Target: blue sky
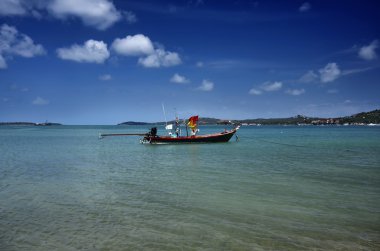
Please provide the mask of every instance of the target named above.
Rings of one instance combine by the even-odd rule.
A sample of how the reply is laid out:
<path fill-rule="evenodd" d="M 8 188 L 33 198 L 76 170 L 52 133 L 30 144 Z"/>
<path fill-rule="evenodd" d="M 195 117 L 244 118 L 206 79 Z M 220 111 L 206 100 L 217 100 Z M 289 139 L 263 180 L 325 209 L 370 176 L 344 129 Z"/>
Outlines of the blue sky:
<path fill-rule="evenodd" d="M 175 110 L 183 119 L 197 114 L 201 117 L 214 117 L 224 119 L 287 117 L 299 114 L 310 116 L 332 117 L 348 115 L 380 108 L 380 63 L 379 59 L 380 33 L 380 4 L 376 1 L 235 1 L 187 0 L 170 1 L 52 0 L 1 0 L 0 5 L 0 121 L 27 121 L 40 122 L 49 121 L 67 124 L 114 124 L 128 120 L 153 122 L 164 121 L 161 104 L 164 102 L 168 118 L 174 117 Z"/>

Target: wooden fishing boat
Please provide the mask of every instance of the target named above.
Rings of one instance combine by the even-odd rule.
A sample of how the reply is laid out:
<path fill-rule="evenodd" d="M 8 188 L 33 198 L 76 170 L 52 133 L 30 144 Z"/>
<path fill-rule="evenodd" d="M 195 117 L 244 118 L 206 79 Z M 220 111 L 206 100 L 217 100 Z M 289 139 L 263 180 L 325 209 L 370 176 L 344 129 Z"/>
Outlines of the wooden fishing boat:
<path fill-rule="evenodd" d="M 183 136 L 159 136 L 154 133 L 154 128 L 152 128 L 151 132 L 146 135 L 141 141 L 141 143 L 160 144 L 173 144 L 196 143 L 215 143 L 228 142 L 233 136 L 239 128 L 239 126 L 238 126 L 234 128 L 234 129 L 218 133 L 201 135 Z"/>
<path fill-rule="evenodd" d="M 137 133 L 129 133 L 107 134 L 100 134 L 98 138 L 102 138 L 108 136 L 143 136 L 139 143 L 160 144 L 173 144 L 196 143 L 213 143 L 228 142 L 238 130 L 240 126 L 237 126 L 233 129 L 229 130 L 225 130 L 219 133 L 208 134 L 202 135 L 196 135 L 199 131 L 197 121 L 198 123 L 198 116 L 193 116 L 189 118 L 188 123 L 184 123 L 186 126 L 186 136 L 181 135 L 182 131 L 178 117 L 176 117 L 175 124 L 166 124 L 165 128 L 168 132 L 168 136 L 163 136 L 157 135 L 157 128 L 155 127 L 151 128 L 149 132 L 145 134 Z M 189 133 L 188 127 L 190 130 L 190 136 Z"/>

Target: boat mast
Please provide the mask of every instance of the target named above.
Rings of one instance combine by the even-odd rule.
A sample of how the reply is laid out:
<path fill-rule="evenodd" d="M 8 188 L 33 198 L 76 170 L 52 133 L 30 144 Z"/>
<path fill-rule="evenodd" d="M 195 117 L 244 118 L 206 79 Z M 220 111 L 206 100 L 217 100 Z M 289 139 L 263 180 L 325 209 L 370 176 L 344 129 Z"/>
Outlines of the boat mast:
<path fill-rule="evenodd" d="M 167 126 L 167 122 L 165 110 L 164 103 L 162 103 L 162 107 L 164 115 L 165 122 L 165 126 Z"/>
<path fill-rule="evenodd" d="M 186 128 L 186 136 L 188 137 L 189 136 L 188 133 L 188 127 L 186 121 L 186 119 L 184 119 L 184 123 Z"/>
<path fill-rule="evenodd" d="M 180 126 L 179 119 L 176 108 L 174 108 L 175 114 L 175 134 L 176 132 L 177 136 L 181 136 L 181 130 Z"/>

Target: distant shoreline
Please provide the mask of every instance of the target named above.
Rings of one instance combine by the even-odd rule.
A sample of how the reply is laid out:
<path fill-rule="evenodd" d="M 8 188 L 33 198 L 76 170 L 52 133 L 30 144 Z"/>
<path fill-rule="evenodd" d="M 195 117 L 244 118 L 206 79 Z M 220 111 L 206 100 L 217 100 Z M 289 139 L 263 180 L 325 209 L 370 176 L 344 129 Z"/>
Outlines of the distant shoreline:
<path fill-rule="evenodd" d="M 0 126 L 52 126 L 63 125 L 59 123 L 52 123 L 48 122 L 42 123 L 26 122 L 0 122 Z"/>
<path fill-rule="evenodd" d="M 256 125 L 376 125 L 380 124 L 380 110 L 372 110 L 374 111 L 360 113 L 350 116 L 331 118 L 310 117 L 302 115 L 298 115 L 293 117 L 285 118 L 252 119 L 238 120 L 224 120 L 213 118 L 199 118 L 199 125 L 223 125 L 232 124 L 251 125 L 255 126 Z M 127 122 L 120 123 L 117 125 L 163 125 L 167 122 L 157 122 L 153 123 L 139 122 L 129 121 Z M 167 123 L 171 124 L 175 123 L 175 121 L 168 121 Z"/>
<path fill-rule="evenodd" d="M 260 118 L 256 119 L 232 120 L 225 120 L 213 118 L 201 117 L 199 119 L 199 125 L 218 125 L 239 124 L 245 126 L 275 125 L 299 125 L 301 126 L 314 125 L 380 125 L 380 109 L 379 109 L 368 112 L 364 112 L 356 114 L 349 116 L 332 118 L 328 118 L 310 117 L 302 115 L 298 115 L 293 117 L 285 118 L 272 118 L 264 119 Z M 0 122 L 0 126 L 56 126 L 63 125 L 60 123 L 55 123 L 47 122 L 43 123 L 25 122 Z M 136 125 L 164 125 L 167 123 L 175 123 L 175 121 L 161 122 L 144 122 L 128 121 L 117 124 L 118 126 L 129 125 L 127 126 Z"/>

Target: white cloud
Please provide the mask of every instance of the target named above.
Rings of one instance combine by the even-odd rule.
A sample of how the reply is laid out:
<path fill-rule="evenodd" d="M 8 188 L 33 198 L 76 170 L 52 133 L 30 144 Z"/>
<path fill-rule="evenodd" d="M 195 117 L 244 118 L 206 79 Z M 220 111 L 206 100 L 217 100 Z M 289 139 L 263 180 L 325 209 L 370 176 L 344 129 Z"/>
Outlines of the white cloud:
<path fill-rule="evenodd" d="M 348 75 L 360 73 L 376 69 L 377 68 L 379 68 L 379 66 L 375 66 L 373 67 L 359 68 L 355 69 L 343 70 L 341 73 L 341 75 L 346 76 L 344 75 Z"/>
<path fill-rule="evenodd" d="M 302 12 L 306 12 L 310 10 L 311 8 L 311 4 L 307 2 L 303 3 L 299 8 L 299 11 Z"/>
<path fill-rule="evenodd" d="M 254 88 L 253 88 L 249 90 L 249 94 L 254 95 L 261 95 L 262 93 L 262 91 Z"/>
<path fill-rule="evenodd" d="M 134 56 L 149 55 L 154 53 L 154 47 L 149 37 L 145 36 L 142 34 L 138 34 L 133 36 L 128 36 L 122 39 L 118 38 L 115 39 L 112 45 L 112 49 L 119 54 L 127 56 Z"/>
<path fill-rule="evenodd" d="M 264 93 L 265 92 L 270 92 L 277 91 L 281 89 L 283 85 L 283 83 L 279 81 L 272 82 L 268 81 L 269 82 L 265 82 L 262 84 L 257 88 L 252 88 L 249 90 L 249 94 L 254 95 L 260 95 Z"/>
<path fill-rule="evenodd" d="M 379 68 L 379 66 L 375 66 L 363 68 L 350 69 L 346 70 L 340 70 L 338 65 L 335 63 L 329 63 L 323 68 L 319 69 L 318 74 L 311 70 L 304 74 L 298 81 L 301 83 L 314 83 L 318 82 L 325 83 L 334 81 L 336 79 L 341 76 L 345 76 L 353 74 L 356 74 L 372 70 Z"/>
<path fill-rule="evenodd" d="M 319 70 L 321 82 L 324 83 L 331 82 L 338 78 L 340 76 L 341 72 L 337 64 L 335 63 L 329 63 L 323 68 L 322 68 Z"/>
<path fill-rule="evenodd" d="M 41 18 L 42 16 L 40 10 L 44 10 L 53 17 L 59 19 L 80 18 L 85 25 L 94 27 L 100 30 L 104 30 L 111 26 L 122 18 L 122 14 L 117 10 L 111 0 L 0 0 L 0 16 L 32 16 L 36 18 Z M 133 22 L 137 20 L 133 13 L 129 12 L 126 12 L 125 17 L 128 22 Z"/>
<path fill-rule="evenodd" d="M 47 8 L 50 13 L 55 17 L 61 19 L 66 19 L 70 17 L 75 17 L 80 18 L 85 25 L 92 26 L 100 30 L 104 30 L 113 25 L 113 24 L 121 19 L 121 15 L 119 11 L 117 11 L 114 5 L 111 1 L 105 0 L 54 0 L 48 4 Z"/>
<path fill-rule="evenodd" d="M 0 54 L 0 69 L 4 69 L 7 68 L 7 65 L 5 60 L 3 56 Z"/>
<path fill-rule="evenodd" d="M 359 50 L 358 54 L 360 58 L 367 60 L 372 60 L 377 58 L 377 55 L 375 50 L 378 48 L 378 40 L 374 40 L 369 45 L 361 47 Z"/>
<path fill-rule="evenodd" d="M 96 63 L 103 63 L 110 55 L 110 54 L 107 48 L 107 44 L 102 41 L 88 40 L 83 45 L 79 45 L 75 44 L 68 48 L 61 48 L 57 49 L 58 57 L 64 60 L 72 60 L 77 62 Z"/>
<path fill-rule="evenodd" d="M 109 74 L 106 74 L 99 76 L 99 80 L 106 81 L 108 81 L 112 79 L 112 76 Z"/>
<path fill-rule="evenodd" d="M 136 16 L 135 13 L 134 13 L 130 11 L 123 11 L 123 15 L 125 19 L 129 24 L 136 23 L 138 21 Z"/>
<path fill-rule="evenodd" d="M 50 103 L 50 101 L 42 98 L 40 97 L 38 97 L 32 101 L 32 104 L 35 105 L 46 105 Z"/>
<path fill-rule="evenodd" d="M 182 62 L 179 56 L 176 52 L 165 51 L 164 49 L 156 49 L 155 52 L 145 57 L 143 57 L 139 58 L 138 63 L 148 68 L 157 68 L 162 66 L 167 67 L 174 66 L 182 63 Z"/>
<path fill-rule="evenodd" d="M 130 36 L 129 35 L 122 39 L 118 38 L 115 39 L 112 45 L 112 49 L 118 54 L 126 56 L 139 56 L 138 63 L 143 66 L 149 68 L 168 67 L 177 65 L 182 63 L 181 59 L 178 53 L 174 52 L 166 51 L 162 45 L 158 45 L 159 48 L 155 48 L 150 38 L 141 34 Z"/>
<path fill-rule="evenodd" d="M 287 94 L 295 96 L 298 96 L 305 93 L 305 89 L 288 89 L 286 92 Z"/>
<path fill-rule="evenodd" d="M 177 73 L 175 73 L 170 80 L 170 82 L 180 84 L 185 84 L 190 82 L 191 81 L 187 79 L 183 76 L 182 76 Z"/>
<path fill-rule="evenodd" d="M 208 64 L 206 65 L 212 68 L 224 70 L 233 68 L 237 68 L 246 67 L 247 65 L 247 63 L 239 60 L 232 59 L 229 59 L 225 60 L 219 60 L 206 63 Z"/>
<path fill-rule="evenodd" d="M 201 86 L 200 86 L 196 89 L 203 91 L 209 91 L 213 90 L 214 86 L 214 83 L 210 81 L 206 80 L 203 80 Z"/>
<path fill-rule="evenodd" d="M 25 8 L 21 0 L 1 0 L 0 3 L 0 15 L 3 16 L 24 15 L 25 15 L 27 10 Z"/>
<path fill-rule="evenodd" d="M 169 5 L 168 8 L 169 13 L 176 13 L 178 11 L 178 7 L 174 5 Z"/>
<path fill-rule="evenodd" d="M 48 4 L 53 0 L 1 0 L 0 3 L 0 16 L 31 16 L 39 19 L 43 16 L 40 12 L 40 10 L 46 9 Z"/>
<path fill-rule="evenodd" d="M 335 94 L 339 92 L 337 89 L 330 89 L 326 91 L 328 92 L 326 93 L 331 94 Z"/>
<path fill-rule="evenodd" d="M 274 82 L 266 82 L 263 84 L 262 84 L 260 88 L 263 90 L 268 92 L 273 91 L 277 91 L 281 89 L 283 84 L 281 83 L 283 82 L 276 81 Z"/>
<path fill-rule="evenodd" d="M 23 57 L 30 58 L 36 56 L 45 54 L 45 51 L 42 45 L 38 44 L 35 44 L 33 40 L 28 36 L 24 34 L 18 32 L 18 31 L 15 27 L 7 25 L 8 24 L 3 24 L 0 28 L 0 68 L 7 68 L 6 56 L 11 56 L 15 55 Z"/>
<path fill-rule="evenodd" d="M 30 37 L 26 36 L 23 37 L 23 38 L 13 45 L 12 50 L 13 54 L 28 58 L 34 57 L 36 55 L 41 55 L 45 53 L 44 49 L 43 49 L 42 45 L 35 45 L 33 41 Z"/>
<path fill-rule="evenodd" d="M 196 6 L 201 5 L 205 4 L 204 3 L 204 1 L 202 0 L 197 0 L 195 4 Z"/>
<path fill-rule="evenodd" d="M 196 66 L 200 68 L 204 66 L 204 63 L 200 61 L 196 63 Z"/>
<path fill-rule="evenodd" d="M 310 70 L 302 76 L 299 80 L 301 83 L 310 83 L 314 82 L 318 80 L 318 75 L 311 70 Z"/>
<path fill-rule="evenodd" d="M 20 92 L 28 92 L 29 90 L 29 88 L 20 86 L 15 84 L 11 84 L 9 87 L 10 90 Z"/>

